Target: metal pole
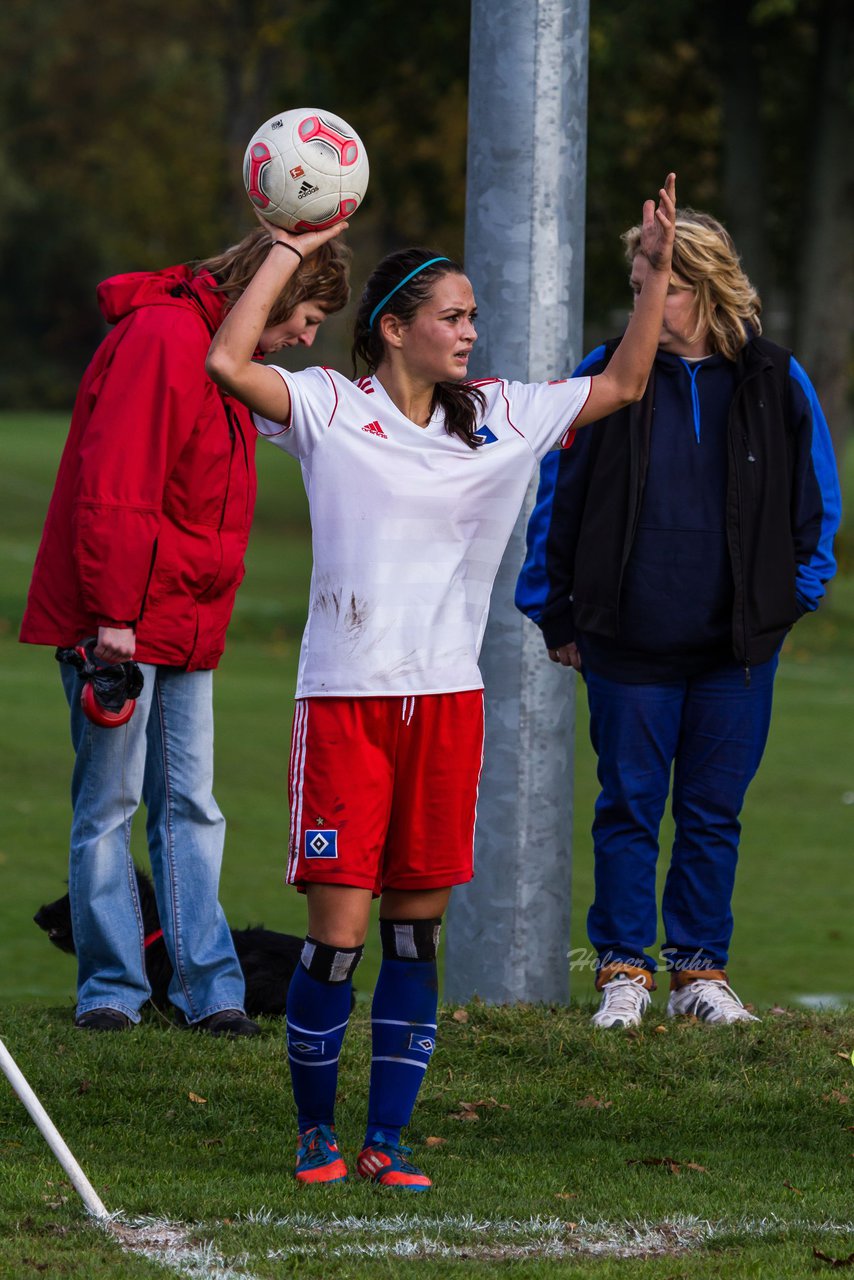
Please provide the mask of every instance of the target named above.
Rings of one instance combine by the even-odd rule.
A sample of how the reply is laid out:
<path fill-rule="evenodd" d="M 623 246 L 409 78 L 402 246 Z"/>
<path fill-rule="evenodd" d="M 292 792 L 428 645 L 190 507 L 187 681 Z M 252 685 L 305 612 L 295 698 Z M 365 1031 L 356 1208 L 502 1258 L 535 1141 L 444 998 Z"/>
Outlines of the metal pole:
<path fill-rule="evenodd" d="M 110 1215 L 15 1062 L 2 1040 L 0 1038 L 0 1066 L 64 1171 L 82 1199 L 88 1213 L 96 1218 L 105 1219 Z"/>
<path fill-rule="evenodd" d="M 564 375 L 581 354 L 586 146 L 588 0 L 472 0 L 467 210 L 465 263 L 481 313 L 474 376 L 496 374 L 524 382 Z M 574 676 L 548 662 L 539 630 L 514 609 L 513 591 L 524 554 L 524 532 L 536 489 L 533 484 L 497 577 L 481 661 L 486 687 L 486 749 L 475 843 L 475 881 L 454 892 L 448 917 L 445 963 L 445 999 L 463 1003 L 475 995 L 491 1002 L 567 1002 L 571 857 Z"/>

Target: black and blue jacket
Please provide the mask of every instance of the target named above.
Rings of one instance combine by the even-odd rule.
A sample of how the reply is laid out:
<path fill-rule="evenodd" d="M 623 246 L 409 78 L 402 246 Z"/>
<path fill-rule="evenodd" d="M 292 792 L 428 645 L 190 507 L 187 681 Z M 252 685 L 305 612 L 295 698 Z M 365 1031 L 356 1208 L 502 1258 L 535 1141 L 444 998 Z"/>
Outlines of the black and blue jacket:
<path fill-rule="evenodd" d="M 805 612 L 816 608 L 836 567 L 831 548 L 842 506 L 830 434 L 814 389 L 797 360 L 777 345 L 759 337 L 751 339 L 733 362 L 718 354 L 696 362 L 659 352 L 642 400 L 577 433 L 567 449 L 548 454 L 541 465 L 538 498 L 527 529 L 527 557 L 517 584 L 516 605 L 542 628 L 549 649 L 578 641 L 585 664 L 615 679 L 646 681 L 677 678 L 733 658 L 746 667 L 772 658 L 788 629 Z M 590 352 L 575 374 L 600 373 L 618 343 L 617 339 Z"/>

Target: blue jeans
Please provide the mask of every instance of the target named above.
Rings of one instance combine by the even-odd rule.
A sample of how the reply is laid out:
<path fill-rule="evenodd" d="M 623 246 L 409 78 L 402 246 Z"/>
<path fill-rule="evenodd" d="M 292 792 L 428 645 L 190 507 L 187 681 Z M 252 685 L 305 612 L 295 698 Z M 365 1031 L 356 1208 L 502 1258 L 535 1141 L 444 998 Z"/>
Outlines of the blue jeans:
<path fill-rule="evenodd" d="M 132 718 L 124 727 L 102 728 L 90 723 L 79 704 L 81 682 L 72 666 L 59 667 L 71 711 L 71 735 L 76 757 L 73 773 L 69 889 L 78 965 L 78 1016 L 94 1008 L 115 1008 L 136 1023 L 150 992 L 145 972 L 143 925 L 129 844 L 132 817 L 143 799 L 147 809 L 147 839 L 161 925 L 174 972 L 168 998 L 191 1024 L 221 1009 L 243 1009 L 244 981 L 218 895 L 225 822 L 212 794 L 213 768 L 212 673 L 140 664 L 146 682 Z"/>
<path fill-rule="evenodd" d="M 720 969 L 726 966 L 733 925 L 731 906 L 741 830 L 739 816 L 748 787 L 757 770 L 767 741 L 777 657 L 752 669 L 749 685 L 741 667 L 732 664 L 680 682 L 661 684 L 625 684 L 586 671 L 591 740 L 598 757 L 599 794 L 594 817 L 595 899 L 588 915 L 588 935 L 602 963 L 625 962 L 654 971 L 657 964 L 644 951 L 654 945 L 657 934 L 656 879 L 660 824 L 671 787 L 675 834 L 663 896 L 664 953 L 669 968 Z"/>

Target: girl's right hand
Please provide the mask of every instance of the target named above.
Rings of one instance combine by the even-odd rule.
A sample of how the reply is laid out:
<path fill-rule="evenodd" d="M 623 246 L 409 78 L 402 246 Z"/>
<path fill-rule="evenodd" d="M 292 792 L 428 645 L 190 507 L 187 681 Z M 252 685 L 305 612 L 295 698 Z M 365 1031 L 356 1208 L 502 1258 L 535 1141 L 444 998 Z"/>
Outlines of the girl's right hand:
<path fill-rule="evenodd" d="M 259 211 L 255 210 L 255 215 L 262 226 L 270 235 L 272 241 L 280 241 L 293 247 L 304 258 L 309 256 L 324 243 L 335 238 L 348 228 L 349 224 L 345 221 L 340 222 L 331 227 L 297 233 L 289 231 L 274 224 L 264 217 Z"/>

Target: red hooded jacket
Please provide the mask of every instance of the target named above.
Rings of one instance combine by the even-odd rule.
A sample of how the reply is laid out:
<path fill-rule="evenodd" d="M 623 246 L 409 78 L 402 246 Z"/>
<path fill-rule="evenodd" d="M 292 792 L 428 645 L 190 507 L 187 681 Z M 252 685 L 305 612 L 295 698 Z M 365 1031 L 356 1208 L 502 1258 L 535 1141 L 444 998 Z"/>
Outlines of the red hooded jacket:
<path fill-rule="evenodd" d="M 106 319 L 116 325 L 97 350 L 81 382 L 37 557 L 20 635 L 23 642 L 67 646 L 96 633 L 99 625 L 135 627 L 137 661 L 195 669 L 216 668 L 240 582 L 256 494 L 254 460 L 255 432 L 248 409 L 218 389 L 203 368 L 211 337 L 223 319 L 223 302 L 207 273 L 195 278 L 185 265 L 155 272 L 113 276 L 99 286 L 98 300 Z"/>

